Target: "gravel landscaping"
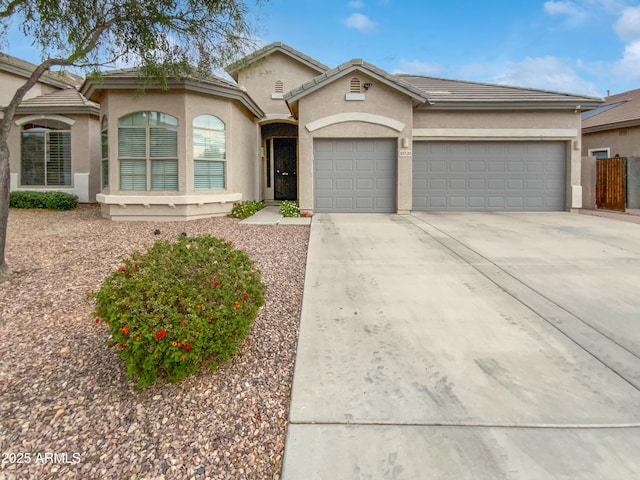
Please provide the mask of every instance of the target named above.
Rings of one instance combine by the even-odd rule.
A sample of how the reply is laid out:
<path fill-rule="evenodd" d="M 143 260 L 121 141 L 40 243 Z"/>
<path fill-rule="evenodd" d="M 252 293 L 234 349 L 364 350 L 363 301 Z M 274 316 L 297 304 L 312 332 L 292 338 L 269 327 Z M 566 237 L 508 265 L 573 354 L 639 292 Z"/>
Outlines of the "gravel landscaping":
<path fill-rule="evenodd" d="M 309 226 L 240 225 L 237 220 L 224 217 L 183 222 L 112 222 L 101 218 L 97 206 L 81 206 L 70 212 L 59 212 L 11 209 L 9 217 L 7 259 L 14 273 L 0 288 L 0 479 L 26 478 L 49 479 L 276 479 L 280 478 L 301 305 L 309 231 Z M 91 314 L 93 306 L 84 292 L 98 289 L 103 278 L 120 265 L 119 256 L 143 249 L 159 238 L 174 239 L 182 232 L 192 235 L 207 233 L 230 240 L 255 260 L 267 289 L 265 302 L 240 353 L 215 372 L 206 369 L 176 384 L 161 382 L 137 391 L 134 380 L 125 378 L 124 363 L 114 350 L 106 348 L 109 335 L 105 325 L 95 323 Z"/>

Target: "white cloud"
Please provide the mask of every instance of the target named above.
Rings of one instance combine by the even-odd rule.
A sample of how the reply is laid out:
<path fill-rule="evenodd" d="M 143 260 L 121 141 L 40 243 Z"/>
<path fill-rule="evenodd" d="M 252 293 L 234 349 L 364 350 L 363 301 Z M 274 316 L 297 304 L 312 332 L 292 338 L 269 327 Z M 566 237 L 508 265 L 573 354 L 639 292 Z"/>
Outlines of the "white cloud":
<path fill-rule="evenodd" d="M 365 32 L 374 30 L 377 24 L 367 17 L 367 16 L 360 13 L 354 13 L 345 20 L 346 27 L 353 28 L 362 32 Z"/>
<path fill-rule="evenodd" d="M 551 56 L 534 58 L 527 57 L 521 62 L 508 64 L 505 70 L 494 78 L 495 83 L 515 86 L 536 88 L 556 91 L 599 96 L 594 84 L 580 78 L 572 64 L 564 59 Z"/>
<path fill-rule="evenodd" d="M 444 75 L 448 70 L 444 65 L 434 62 L 423 62 L 415 60 L 414 61 L 400 60 L 398 70 L 394 73 L 406 73 L 420 75 L 433 76 Z"/>
<path fill-rule="evenodd" d="M 626 45 L 623 57 L 617 64 L 616 72 L 626 75 L 633 81 L 640 81 L 640 40 L 636 41 Z"/>
<path fill-rule="evenodd" d="M 348 4 L 349 7 L 355 9 L 360 9 L 364 7 L 364 3 L 363 2 L 358 0 L 353 0 L 355 1 L 350 1 Z"/>
<path fill-rule="evenodd" d="M 634 7 L 627 7 L 623 9 L 622 14 L 614 25 L 614 30 L 620 39 L 627 42 L 635 41 L 640 39 L 640 6 Z"/>
<path fill-rule="evenodd" d="M 544 3 L 543 9 L 546 13 L 553 16 L 566 16 L 571 23 L 579 23 L 588 17 L 588 14 L 585 10 L 575 3 L 570 1 L 548 1 Z"/>

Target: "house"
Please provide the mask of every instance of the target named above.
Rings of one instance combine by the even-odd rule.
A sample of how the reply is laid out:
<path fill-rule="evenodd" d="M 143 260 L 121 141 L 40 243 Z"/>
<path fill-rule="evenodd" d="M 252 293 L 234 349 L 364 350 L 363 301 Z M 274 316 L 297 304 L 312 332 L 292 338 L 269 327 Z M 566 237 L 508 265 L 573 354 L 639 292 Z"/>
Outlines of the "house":
<path fill-rule="evenodd" d="M 637 89 L 606 97 L 604 104 L 597 108 L 582 114 L 582 156 L 593 156 L 597 158 L 626 157 L 640 157 L 640 89 Z"/>
<path fill-rule="evenodd" d="M 413 210 L 478 211 L 545 211 L 581 208 L 582 195 L 580 179 L 580 113 L 601 106 L 600 98 L 548 91 L 410 75 L 393 75 L 357 58 L 333 69 L 282 43 L 272 43 L 226 68 L 232 79 L 188 77 L 171 81 L 167 90 L 139 78 L 135 69 L 104 72 L 101 79 L 86 79 L 79 90 L 80 97 L 100 106 L 100 193 L 96 196 L 105 217 L 123 220 L 153 219 L 160 220 L 188 219 L 228 213 L 234 202 L 245 199 L 270 201 L 297 200 L 301 208 L 313 212 L 408 212 Z"/>
<path fill-rule="evenodd" d="M 77 87 L 82 83 L 82 78 L 64 71 L 44 73 L 36 85 L 28 92 L 17 110 L 8 142 L 11 154 L 10 163 L 10 190 L 57 190 L 77 195 L 81 202 L 93 202 L 100 188 L 99 160 L 100 156 L 99 137 L 99 105 L 89 101 L 78 92 Z M 36 66 L 6 54 L 0 54 L 0 112 L 10 103 L 14 93 L 30 76 Z"/>
<path fill-rule="evenodd" d="M 582 165 L 583 207 L 588 209 L 603 208 L 615 208 L 619 210 L 640 210 L 640 89 L 637 89 L 606 97 L 604 104 L 595 109 L 582 114 L 582 153 L 584 157 Z M 617 164 L 620 171 L 616 174 L 611 171 L 607 181 L 600 177 L 601 185 L 597 188 L 598 168 L 604 168 L 603 175 L 607 168 L 603 163 L 611 164 L 613 162 Z M 599 160 L 621 156 L 622 160 Z M 618 198 L 617 202 L 611 199 Z"/>

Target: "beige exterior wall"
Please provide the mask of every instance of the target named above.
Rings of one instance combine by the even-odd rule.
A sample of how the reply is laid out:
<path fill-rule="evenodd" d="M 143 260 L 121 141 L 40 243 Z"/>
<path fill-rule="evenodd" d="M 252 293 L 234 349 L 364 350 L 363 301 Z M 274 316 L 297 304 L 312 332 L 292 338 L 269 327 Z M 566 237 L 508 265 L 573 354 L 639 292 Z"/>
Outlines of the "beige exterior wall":
<path fill-rule="evenodd" d="M 68 187 L 48 187 L 27 185 L 23 186 L 20 179 L 21 165 L 21 126 L 14 123 L 29 116 L 16 115 L 9 137 L 11 180 L 11 190 L 32 190 L 61 191 L 77 195 L 81 203 L 95 202 L 99 187 L 99 181 L 94 173 L 99 166 L 99 136 L 95 136 L 99 129 L 99 121 L 97 117 L 86 115 L 64 115 L 63 117 L 72 120 L 74 124 L 69 127 L 71 134 L 71 157 L 72 185 Z"/>
<path fill-rule="evenodd" d="M 309 211 L 314 210 L 313 173 L 313 138 L 392 138 L 398 140 L 399 150 L 402 138 L 407 138 L 410 146 L 413 123 L 413 110 L 411 98 L 360 72 L 349 74 L 302 98 L 299 103 L 299 143 L 298 196 L 301 209 Z M 411 207 L 411 156 L 397 155 L 397 177 L 396 208 L 399 213 L 407 213 Z M 365 100 L 347 101 L 345 96 L 349 91 L 349 82 L 355 75 L 364 83 L 369 82 L 373 85 L 365 93 Z"/>
<path fill-rule="evenodd" d="M 415 111 L 414 122 L 414 128 L 418 129 L 423 128 L 507 128 L 512 129 L 521 128 L 525 129 L 538 128 L 544 129 L 557 128 L 563 129 L 567 128 L 580 129 L 581 125 L 580 115 L 571 111 L 526 111 L 522 110 L 506 111 L 474 111 L 468 110 L 456 111 L 420 109 Z"/>
<path fill-rule="evenodd" d="M 3 85 L 0 89 L 0 105 L 8 105 L 13 97 L 18 88 L 22 87 L 27 80 L 27 78 L 4 71 L 0 71 L 0 85 Z M 60 89 L 39 82 L 27 92 L 23 100 L 25 100 L 60 90 Z"/>
<path fill-rule="evenodd" d="M 467 141 L 471 140 L 486 141 L 492 140 L 499 141 L 519 140 L 562 141 L 566 142 L 566 210 L 582 208 L 581 151 L 581 119 L 578 112 L 567 111 L 437 111 L 420 110 L 416 112 L 414 119 L 413 140 L 426 140 Z"/>
<path fill-rule="evenodd" d="M 266 114 L 277 114 L 287 117 L 290 113 L 285 101 L 281 98 L 271 98 L 274 92 L 275 82 L 279 80 L 283 82 L 284 94 L 298 87 L 320 74 L 317 71 L 306 66 L 279 52 L 275 53 L 248 66 L 238 74 L 238 85 L 246 88 L 252 98 Z"/>
<path fill-rule="evenodd" d="M 636 127 L 631 127 L 623 129 L 608 131 L 583 134 L 582 141 L 582 155 L 589 156 L 589 150 L 598 149 L 604 149 L 608 148 L 611 157 L 618 155 L 622 157 L 640 156 L 640 126 Z"/>
<path fill-rule="evenodd" d="M 229 213 L 235 201 L 246 199 L 257 199 L 259 180 L 256 176 L 259 168 L 258 141 L 258 127 L 250 113 L 238 103 L 224 98 L 183 91 L 151 92 L 136 97 L 132 91 L 110 91 L 101 101 L 101 112 L 108 115 L 109 133 L 109 167 L 110 187 L 97 198 L 103 205 L 103 214 L 109 218 L 123 220 L 156 219 L 167 220 L 188 219 Z M 139 111 L 160 111 L 178 118 L 178 191 L 119 191 L 118 133 L 118 118 Z M 193 141 L 192 125 L 195 117 L 205 114 L 214 115 L 224 122 L 226 138 L 226 188 L 222 190 L 196 190 L 194 186 Z"/>

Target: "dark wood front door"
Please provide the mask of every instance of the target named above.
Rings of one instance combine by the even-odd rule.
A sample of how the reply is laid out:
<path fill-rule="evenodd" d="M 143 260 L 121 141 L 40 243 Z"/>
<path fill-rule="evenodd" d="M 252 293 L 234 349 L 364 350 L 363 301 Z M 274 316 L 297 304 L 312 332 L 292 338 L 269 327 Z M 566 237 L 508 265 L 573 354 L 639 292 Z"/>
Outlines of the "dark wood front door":
<path fill-rule="evenodd" d="M 297 200 L 297 138 L 273 138 L 274 165 L 274 180 L 275 184 L 274 195 L 275 200 Z"/>

